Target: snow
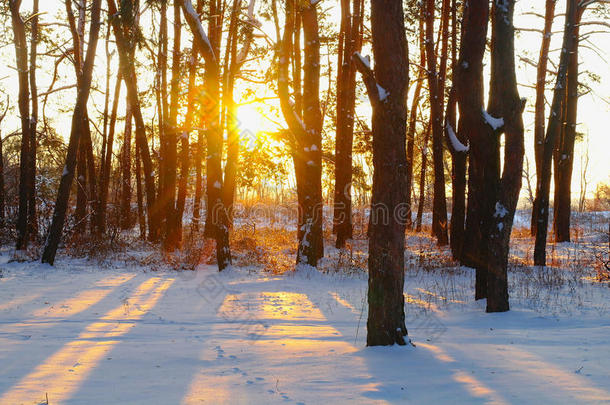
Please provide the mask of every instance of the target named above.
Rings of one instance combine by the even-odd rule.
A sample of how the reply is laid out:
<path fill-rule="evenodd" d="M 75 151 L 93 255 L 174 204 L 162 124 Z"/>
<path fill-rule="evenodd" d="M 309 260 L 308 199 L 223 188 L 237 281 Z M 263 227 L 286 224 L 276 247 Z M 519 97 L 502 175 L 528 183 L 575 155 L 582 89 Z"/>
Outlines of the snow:
<path fill-rule="evenodd" d="M 469 145 L 463 145 L 458 139 L 452 127 L 448 122 L 447 124 L 447 132 L 451 143 L 453 148 L 456 152 L 467 152 L 469 149 Z"/>
<path fill-rule="evenodd" d="M 383 87 L 378 84 L 377 85 L 377 89 L 379 98 L 379 102 L 380 101 L 384 102 L 382 101 L 386 100 L 389 94 L 389 92 L 383 88 Z"/>
<path fill-rule="evenodd" d="M 302 265 L 296 271 L 281 275 L 265 272 L 255 266 L 236 265 L 218 274 L 215 265 L 201 264 L 193 271 L 176 271 L 150 264 L 151 251 L 131 246 L 124 257 L 101 262 L 59 256 L 54 267 L 34 262 L 8 262 L 14 252 L 0 249 L 0 404 L 45 403 L 96 404 L 281 404 L 351 403 L 356 404 L 542 404 L 610 403 L 610 318 L 610 287 L 588 281 L 562 264 L 552 268 L 516 267 L 509 271 L 510 312 L 485 314 L 485 300 L 473 300 L 474 270 L 449 264 L 441 265 L 443 254 L 426 234 L 408 234 L 404 293 L 406 323 L 413 346 L 366 348 L 367 272 L 348 273 L 335 270 L 339 251 L 328 244 L 319 269 Z M 610 213 L 574 214 L 578 225 L 595 230 L 580 237 L 585 242 L 555 245 L 553 251 L 558 261 L 575 259 L 599 235 L 602 247 L 607 247 L 607 223 Z M 366 240 L 352 240 L 354 260 L 366 259 Z M 515 240 L 510 255 L 531 255 L 531 245 Z M 514 225 L 530 225 L 528 213 L 518 210 Z M 550 287 L 544 280 L 562 278 L 566 283 Z M 496 205 L 496 213 L 506 209 Z"/>
<path fill-rule="evenodd" d="M 370 62 L 370 56 L 362 56 L 360 53 L 356 52 L 355 53 L 355 54 L 365 66 L 369 69 L 371 69 Z"/>
<path fill-rule="evenodd" d="M 203 41 L 207 48 L 207 52 L 215 59 L 216 57 L 213 49 L 211 45 L 203 27 L 199 19 L 199 16 L 193 7 L 190 0 L 185 0 L 181 2 L 184 12 L 190 17 L 196 26 L 197 31 L 196 35 Z"/>
<path fill-rule="evenodd" d="M 491 126 L 493 130 L 497 130 L 500 128 L 504 125 L 504 119 L 500 117 L 501 118 L 497 118 L 492 116 L 484 109 L 482 109 L 483 116 L 487 124 Z"/>
<path fill-rule="evenodd" d="M 503 218 L 508 214 L 508 210 L 499 202 L 496 202 L 495 206 L 495 210 L 494 217 L 497 218 Z"/>

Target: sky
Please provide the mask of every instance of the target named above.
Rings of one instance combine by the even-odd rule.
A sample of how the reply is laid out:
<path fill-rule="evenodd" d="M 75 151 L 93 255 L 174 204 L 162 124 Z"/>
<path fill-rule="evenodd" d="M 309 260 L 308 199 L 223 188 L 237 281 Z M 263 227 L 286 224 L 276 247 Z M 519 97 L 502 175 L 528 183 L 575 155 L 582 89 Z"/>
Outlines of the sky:
<path fill-rule="evenodd" d="M 580 97 L 578 109 L 578 131 L 585 134 L 584 140 L 576 145 L 572 191 L 572 200 L 577 199 L 580 188 L 581 157 L 588 148 L 589 160 L 587 174 L 588 194 L 590 198 L 598 182 L 610 183 L 610 164 L 607 157 L 610 144 L 607 128 L 610 118 L 610 66 L 604 59 L 608 59 L 610 49 L 607 45 L 610 35 L 606 33 L 595 33 L 586 41 L 582 43 L 580 51 L 581 72 L 589 70 L 601 78 L 600 83 L 589 83 L 595 92 Z M 521 96 L 528 100 L 524 118 L 525 125 L 526 157 L 534 174 L 533 139 L 535 90 L 531 87 L 536 81 L 536 68 L 519 60 L 521 56 L 537 61 L 541 36 L 540 32 L 520 31 L 516 39 L 517 72 Z M 50 95 L 46 114 L 54 119 L 54 123 L 61 134 L 68 139 L 75 90 L 71 89 Z M 261 114 L 269 116 L 269 106 L 278 106 L 272 99 L 265 105 L 248 104 L 239 108 L 238 115 L 244 126 L 254 132 L 277 130 L 283 122 L 279 116 L 276 122 L 264 118 Z M 10 44 L 0 49 L 0 90 L 10 95 L 12 103 L 16 104 L 18 91 L 14 58 L 14 47 Z M 515 13 L 515 24 L 517 28 L 540 29 L 544 23 L 541 18 L 528 14 L 532 12 L 544 14 L 544 1 L 517 1 Z M 42 23 L 52 23 L 57 21 L 56 15 L 64 16 L 65 12 L 62 2 L 43 1 L 40 5 Z M 555 64 L 558 60 L 563 28 L 563 15 L 557 15 L 554 24 L 550 58 Z M 95 74 L 98 86 L 103 92 L 106 64 L 104 41 L 105 30 L 99 43 Z M 40 94 L 48 88 L 52 66 L 49 57 L 39 64 L 38 86 Z M 328 24 L 339 24 L 338 2 L 331 0 L 323 0 L 318 7 L 326 14 Z M 5 136 L 19 127 L 16 107 L 2 125 L 2 135 Z M 140 91 L 151 87 L 154 72 L 145 72 L 139 80 Z M 59 70 L 62 84 L 74 83 L 74 70 L 65 68 Z M 245 88 L 253 85 L 238 82 L 236 88 L 237 102 L 253 98 L 251 94 L 240 94 Z M 103 93 L 93 90 L 91 108 L 103 106 Z M 255 90 L 256 97 L 273 97 L 273 92 L 266 86 L 258 86 Z M 145 13 L 140 22 L 144 30 L 157 30 L 156 26 Z M 54 34 L 69 40 L 68 28 L 63 26 L 52 26 Z M 275 37 L 273 25 L 269 23 L 261 27 L 271 38 Z M 368 100 L 362 94 L 360 111 L 367 111 Z M 190 46 L 190 35 L 186 30 L 183 36 L 183 46 Z M 31 10 L 31 0 L 23 0 L 22 10 Z M 586 26 L 580 32 L 598 31 L 600 27 Z M 556 14 L 563 14 L 563 1 L 559 1 Z M 328 85 L 323 77 L 320 89 L 325 89 Z M 552 93 L 548 90 L 546 100 L 551 101 Z M 116 55 L 112 61 L 114 67 L 117 63 Z M 596 20 L 586 14 L 584 19 Z M 417 57 L 417 53 L 412 50 L 411 57 Z M 330 62 L 336 64 L 333 57 Z M 526 196 L 523 188 L 522 197 Z"/>

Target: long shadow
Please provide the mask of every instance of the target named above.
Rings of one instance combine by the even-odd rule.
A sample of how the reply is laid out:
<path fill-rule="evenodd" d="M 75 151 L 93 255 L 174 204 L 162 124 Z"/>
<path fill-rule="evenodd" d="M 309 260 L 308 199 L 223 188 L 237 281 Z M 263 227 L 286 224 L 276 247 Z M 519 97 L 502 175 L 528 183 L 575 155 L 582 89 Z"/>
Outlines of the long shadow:
<path fill-rule="evenodd" d="M 221 289 L 213 294 L 201 293 L 201 276 L 190 280 L 183 280 L 178 277 L 159 299 L 128 332 L 116 338 L 116 342 L 72 395 L 70 400 L 76 403 L 95 403 L 99 398 L 109 403 L 150 403 L 179 404 L 187 391 L 192 381 L 200 370 L 211 366 L 214 361 L 202 359 L 202 353 L 210 348 L 215 322 L 216 311 L 230 290 Z"/>
<path fill-rule="evenodd" d="M 441 351 L 429 350 L 437 347 L 429 344 L 401 347 L 366 347 L 366 331 L 367 309 L 353 300 L 348 301 L 337 292 L 329 291 L 329 299 L 337 301 L 340 305 L 336 306 L 326 305 L 318 306 L 333 327 L 340 331 L 344 339 L 359 348 L 353 355 L 363 360 L 370 375 L 367 384 L 373 387 L 363 391 L 362 396 L 371 400 L 384 400 L 390 403 L 403 403 L 410 401 L 414 403 L 500 403 L 505 402 L 501 397 L 467 373 L 462 371 L 455 360 Z M 443 327 L 439 320 L 426 320 L 425 316 L 434 317 L 434 313 L 416 308 L 417 303 L 406 303 L 407 326 L 414 341 L 425 341 L 439 333 L 438 329 Z"/>
<path fill-rule="evenodd" d="M 41 308 L 28 312 L 19 323 L 6 321 L 0 328 L 0 335 L 2 351 L 0 358 L 2 363 L 0 383 L 0 397 L 25 377 L 33 372 L 40 365 L 65 345 L 74 340 L 89 325 L 110 309 L 121 304 L 135 286 L 143 280 L 139 277 L 126 276 L 125 281 L 107 284 L 106 280 L 117 277 L 117 274 L 109 274 L 107 278 L 100 278 L 93 286 L 83 289 L 81 283 L 74 283 L 79 288 L 70 288 L 60 297 Z M 85 302 L 78 300 L 83 298 Z"/>

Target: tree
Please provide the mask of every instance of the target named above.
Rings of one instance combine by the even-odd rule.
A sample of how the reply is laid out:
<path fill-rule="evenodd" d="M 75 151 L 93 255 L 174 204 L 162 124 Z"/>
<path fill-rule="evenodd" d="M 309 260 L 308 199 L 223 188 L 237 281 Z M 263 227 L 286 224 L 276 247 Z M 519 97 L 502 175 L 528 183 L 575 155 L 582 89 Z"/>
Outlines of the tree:
<path fill-rule="evenodd" d="M 566 94 L 565 105 L 563 109 L 563 126 L 553 154 L 554 168 L 554 218 L 553 227 L 556 242 L 570 242 L 571 190 L 571 186 L 574 157 L 574 146 L 576 138 L 577 112 L 579 94 L 579 69 L 578 54 L 580 39 L 580 29 L 582 16 L 588 6 L 596 1 L 582 2 L 578 2 L 573 31 L 573 47 L 568 56 L 566 79 Z"/>
<path fill-rule="evenodd" d="M 30 110 L 29 105 L 30 93 L 28 77 L 28 55 L 25 28 L 25 24 L 20 14 L 21 0 L 9 0 L 9 6 L 11 15 L 14 38 L 19 86 L 18 104 L 21 121 L 21 128 L 22 132 L 20 154 L 19 195 L 19 206 L 17 222 L 17 235 L 16 250 L 26 250 L 28 243 L 28 207 L 30 184 L 31 177 L 29 173 L 30 169 L 30 149 L 31 141 Z"/>
<path fill-rule="evenodd" d="M 105 151 L 102 155 L 103 159 L 102 160 L 100 178 L 100 205 L 98 213 L 100 217 L 98 220 L 102 234 L 106 229 L 106 218 L 108 194 L 110 179 L 110 172 L 112 164 L 112 155 L 114 140 L 115 130 L 122 78 L 120 71 L 116 79 L 116 80 L 108 128 L 108 135 L 106 143 Z M 137 162 L 139 160 L 136 153 Z"/>
<path fill-rule="evenodd" d="M 223 201 L 229 212 L 229 218 L 231 226 L 233 218 L 232 214 L 236 190 L 240 148 L 240 132 L 234 96 L 234 87 L 242 66 L 249 55 L 255 26 L 257 22 L 254 18 L 254 10 L 255 0 L 250 0 L 247 18 L 244 29 L 244 38 L 241 48 L 238 53 L 239 27 L 239 12 L 242 0 L 234 0 L 227 44 L 225 54 L 223 89 L 223 113 L 222 120 L 227 133 L 227 157 L 225 171 L 223 194 Z"/>
<path fill-rule="evenodd" d="M 465 4 L 463 13 L 462 34 L 459 58 L 454 76 L 454 87 L 459 110 L 458 139 L 463 139 L 467 138 L 470 143 L 469 153 L 467 210 L 464 241 L 463 242 L 461 262 L 465 265 L 476 269 L 475 299 L 485 298 L 486 292 L 486 259 L 483 255 L 482 244 L 484 240 L 482 233 L 481 221 L 492 208 L 486 206 L 484 183 L 485 168 L 484 164 L 493 151 L 493 145 L 487 142 L 488 130 L 482 115 L 484 99 L 483 72 L 483 59 L 485 51 L 489 13 L 489 6 L 487 1 L 479 0 Z"/>
<path fill-rule="evenodd" d="M 551 184 L 551 169 L 553 153 L 556 141 L 560 134 L 562 125 L 563 107 L 565 99 L 567 75 L 569 60 L 569 55 L 573 52 L 576 41 L 575 32 L 577 25 L 579 9 L 577 0 L 567 0 L 567 5 L 562 49 L 550 113 L 545 137 L 543 141 L 543 148 L 541 156 L 541 169 L 537 180 L 535 209 L 536 225 L 536 233 L 534 255 L 534 264 L 544 266 L 546 262 L 546 242 L 548 229 L 550 182 Z"/>
<path fill-rule="evenodd" d="M 89 203 L 91 204 L 92 213 L 90 222 L 92 233 L 99 236 L 100 225 L 96 221 L 99 217 L 99 202 L 96 189 L 97 182 L 94 157 L 93 152 L 93 146 L 87 109 L 85 104 L 85 111 L 82 118 L 82 135 L 79 139 L 77 162 L 77 202 L 76 213 L 77 231 L 82 232 L 85 230 L 88 217 L 87 210 Z M 72 35 L 74 52 L 73 63 L 78 88 L 82 79 L 82 72 L 84 68 L 85 27 L 86 15 L 86 2 L 78 2 L 78 18 L 77 22 L 72 9 L 72 2 L 68 0 L 65 3 L 69 26 Z"/>
<path fill-rule="evenodd" d="M 425 5 L 426 35 L 426 52 L 430 102 L 430 119 L 432 123 L 432 138 L 434 185 L 433 206 L 432 233 L 437 239 L 439 246 L 448 244 L 447 221 L 447 214 L 445 188 L 443 145 L 443 114 L 445 77 L 447 58 L 447 47 L 449 12 L 449 4 L 447 0 L 443 0 L 443 15 L 442 19 L 443 33 L 442 47 L 439 70 L 437 70 L 437 59 L 434 42 L 434 0 L 426 0 Z"/>
<path fill-rule="evenodd" d="M 464 237 L 464 230 L 466 211 L 466 171 L 467 155 L 469 148 L 466 144 L 467 142 L 467 136 L 465 131 L 457 131 L 456 119 L 458 97 L 457 96 L 456 80 L 458 67 L 457 60 L 457 53 L 458 49 L 457 38 L 457 7 L 456 0 L 453 0 L 451 9 L 452 33 L 452 65 L 453 84 L 447 104 L 445 116 L 445 130 L 448 147 L 451 153 L 452 163 L 451 173 L 452 183 L 452 207 L 450 227 L 450 246 L 453 258 L 457 260 L 461 260 Z"/>
<path fill-rule="evenodd" d="M 488 110 L 490 115 L 502 117 L 505 141 L 503 170 L 500 174 L 500 142 L 495 132 L 487 136 L 494 148 L 493 160 L 488 158 L 490 173 L 485 176 L 490 181 L 484 185 L 493 205 L 493 213 L 487 211 L 488 216 L 483 222 L 486 246 L 488 250 L 487 259 L 487 312 L 501 312 L 509 310 L 507 272 L 510 236 L 522 181 L 524 146 L 524 129 L 522 115 L 525 105 L 525 99 L 521 99 L 518 92 L 515 66 L 513 17 L 515 0 L 507 0 L 502 3 L 494 2 L 492 6 L 491 79 Z"/>
<path fill-rule="evenodd" d="M 421 91 L 425 80 L 426 72 L 424 68 L 426 61 L 425 34 L 424 19 L 422 15 L 419 19 L 418 39 L 420 55 L 419 60 L 418 73 L 408 121 L 407 138 L 407 155 L 406 194 L 408 209 L 406 215 L 407 227 L 412 227 L 412 207 L 411 196 L 413 187 L 413 183 L 415 139 L 417 124 L 417 120 L 418 116 L 417 109 L 421 99 Z M 423 190 L 422 181 L 425 183 L 425 165 L 426 155 L 422 152 L 422 169 L 424 173 L 423 180 L 420 175 L 420 190 Z M 424 202 L 420 197 L 420 203 Z"/>
<path fill-rule="evenodd" d="M 38 236 L 38 225 L 36 205 L 36 176 L 37 154 L 37 135 L 38 113 L 38 96 L 36 76 L 37 49 L 39 34 L 39 28 L 38 24 L 39 16 L 39 0 L 33 0 L 32 16 L 30 18 L 30 28 L 31 32 L 30 51 L 29 80 L 30 84 L 31 108 L 29 139 L 29 170 L 28 211 L 28 224 L 29 228 L 28 233 L 30 239 L 36 240 Z"/>
<path fill-rule="evenodd" d="M 322 120 L 319 97 L 320 61 L 320 48 L 316 4 L 304 5 L 302 9 L 295 0 L 287 0 L 284 33 L 281 41 L 278 71 L 278 91 L 282 113 L 288 125 L 291 136 L 291 151 L 294 163 L 297 188 L 299 217 L 298 222 L 298 232 L 297 265 L 304 264 L 315 267 L 323 254 L 322 221 L 322 191 L 321 176 L 322 172 L 321 151 L 321 132 Z M 305 44 L 304 51 L 302 100 L 300 93 L 300 55 L 300 41 L 293 41 L 299 20 L 302 24 Z M 295 91 L 295 102 L 291 101 L 289 87 L 289 68 L 292 60 L 296 66 L 293 76 L 293 87 Z"/>
<path fill-rule="evenodd" d="M 359 52 L 361 48 L 362 16 L 363 0 L 341 0 L 341 25 L 339 37 L 337 87 L 337 120 L 335 150 L 335 190 L 334 213 L 334 227 L 337 235 L 336 240 L 336 248 L 344 248 L 346 240 L 352 238 L 352 203 L 351 199 L 352 165 L 352 153 L 354 122 L 355 96 L 356 83 L 355 68 L 350 57 L 355 52 Z"/>
<path fill-rule="evenodd" d="M 163 245 L 166 251 L 172 251 L 179 246 L 181 239 L 181 219 L 178 218 L 178 211 L 176 205 L 176 197 L 177 175 L 178 168 L 177 159 L 177 145 L 179 129 L 177 120 L 179 103 L 181 70 L 181 17 L 180 4 L 174 1 L 173 41 L 172 62 L 170 88 L 170 97 L 169 114 L 165 123 L 165 131 L 164 135 L 165 139 L 165 154 L 161 160 L 165 169 L 163 188 L 161 191 L 162 204 L 164 205 L 165 219 L 165 232 Z M 185 159 L 188 160 L 188 153 Z"/>
<path fill-rule="evenodd" d="M 211 101 L 205 111 L 206 124 L 208 125 L 207 138 L 208 155 L 207 162 L 207 194 L 208 202 L 207 206 L 212 234 L 216 241 L 216 253 L 219 271 L 223 270 L 231 264 L 231 255 L 229 243 L 229 233 L 227 212 L 222 200 L 222 189 L 223 179 L 221 161 L 222 163 L 222 131 L 219 124 L 219 64 L 212 43 L 208 38 L 203 29 L 198 14 L 194 9 L 190 0 L 182 0 L 181 5 L 185 18 L 193 34 L 194 42 L 198 51 L 205 61 L 205 85 L 206 97 Z"/>
<path fill-rule="evenodd" d="M 5 228 L 5 222 L 4 224 L 5 216 L 5 194 L 4 171 L 3 143 L 1 129 L 0 131 L 0 227 Z M 4 110 L 0 116 L 0 129 L 3 120 L 4 120 L 8 111 L 9 105 L 9 99 L 7 96 L 6 104 Z"/>
<path fill-rule="evenodd" d="M 541 178 L 543 152 L 544 148 L 543 144 L 545 131 L 545 93 L 548 58 L 552 32 L 552 27 L 555 15 L 555 7 L 558 0 L 546 0 L 545 14 L 544 19 L 544 26 L 537 68 L 536 95 L 535 104 L 534 143 L 535 156 L 536 178 Z M 530 228 L 532 237 L 536 234 L 537 212 L 537 201 L 534 199 Z"/>
<path fill-rule="evenodd" d="M 53 265 L 56 253 L 62 234 L 76 162 L 78 145 L 84 132 L 83 122 L 86 114 L 86 104 L 90 93 L 93 69 L 100 26 L 100 18 L 101 0 L 93 0 L 91 11 L 91 18 L 87 51 L 78 83 L 78 89 L 76 103 L 72 119 L 70 139 L 63 173 L 61 179 L 54 214 L 42 257 L 42 262 Z"/>
<path fill-rule="evenodd" d="M 108 0 L 108 15 L 115 35 L 121 73 L 127 88 L 127 98 L 132 110 L 132 115 L 135 125 L 136 148 L 139 152 L 142 165 L 144 179 L 146 199 L 148 230 L 148 236 L 151 241 L 158 241 L 159 235 L 161 211 L 157 201 L 154 173 L 146 133 L 146 129 L 141 110 L 137 84 L 137 77 L 134 64 L 134 58 L 136 35 L 138 29 L 136 16 L 138 12 L 138 1 L 121 1 L 121 10 L 117 10 L 115 0 Z"/>
<path fill-rule="evenodd" d="M 132 112 L 129 102 L 126 103 L 125 120 L 125 124 L 123 136 L 123 142 L 121 152 L 121 159 L 120 163 L 121 169 L 120 196 L 120 225 L 122 229 L 129 229 L 132 227 L 131 212 L 131 199 L 132 195 L 131 180 L 131 144 L 132 122 Z"/>
<path fill-rule="evenodd" d="M 369 271 L 367 346 L 404 344 L 407 333 L 404 310 L 404 261 L 405 221 L 401 219 L 401 210 L 406 209 L 406 101 L 408 85 L 408 46 L 406 40 L 402 2 L 398 0 L 371 0 L 371 21 L 373 54 L 375 62 L 374 72 L 370 67 L 368 59 L 355 55 L 354 61 L 364 80 L 373 111 L 372 120 L 373 144 L 373 163 L 374 167 L 368 267 Z"/>

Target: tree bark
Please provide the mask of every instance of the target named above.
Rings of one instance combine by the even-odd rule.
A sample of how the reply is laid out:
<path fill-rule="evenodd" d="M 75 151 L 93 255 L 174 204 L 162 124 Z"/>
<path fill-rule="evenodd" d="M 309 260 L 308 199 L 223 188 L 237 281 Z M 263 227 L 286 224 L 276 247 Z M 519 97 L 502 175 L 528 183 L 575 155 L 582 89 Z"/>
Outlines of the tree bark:
<path fill-rule="evenodd" d="M 466 204 L 466 171 L 467 155 L 468 149 L 456 150 L 449 138 L 448 146 L 451 152 L 452 162 L 452 209 L 450 225 L 450 246 L 452 253 L 452 257 L 456 260 L 461 260 L 465 228 Z M 463 145 L 467 143 L 467 137 L 464 131 L 459 131 L 456 124 L 457 102 L 456 86 L 455 83 L 458 76 L 457 71 L 457 53 L 458 49 L 457 36 L 457 15 L 458 13 L 456 0 L 452 0 L 451 20 L 452 22 L 452 62 L 453 86 L 450 93 L 445 116 L 445 130 L 448 137 L 449 131 L 453 131 L 457 136 L 458 141 Z"/>
<path fill-rule="evenodd" d="M 494 144 L 494 159 L 496 160 L 490 181 L 486 186 L 486 192 L 493 195 L 495 202 L 492 215 L 483 220 L 486 231 L 486 246 L 488 250 L 487 287 L 487 312 L 503 312 L 509 310 L 507 269 L 511 230 L 521 188 L 524 150 L 524 129 L 522 115 L 526 100 L 519 97 L 515 68 L 513 15 L 515 0 L 508 0 L 502 3 L 494 2 L 492 8 L 491 76 L 490 80 L 489 111 L 491 115 L 502 117 L 504 121 L 503 129 L 505 138 L 504 159 L 504 166 L 500 177 L 500 142 L 492 133 L 490 138 Z"/>
<path fill-rule="evenodd" d="M 122 78 L 120 71 L 116 80 L 116 81 L 108 128 L 108 136 L 106 144 L 106 150 L 102 164 L 102 172 L 100 178 L 100 187 L 99 191 L 100 197 L 100 202 L 99 213 L 100 217 L 98 221 L 101 233 L 106 232 L 106 217 L 108 196 L 108 192 L 110 181 L 110 173 L 112 165 L 112 159 L 114 140 L 115 130 Z"/>
<path fill-rule="evenodd" d="M 138 149 L 138 145 L 136 142 L 135 149 L 136 150 L 135 157 L 136 185 L 137 207 L 138 219 L 140 235 L 140 239 L 145 240 L 146 238 L 146 218 L 144 214 L 143 199 L 142 185 L 141 178 L 141 167 L 140 160 L 141 162 L 140 154 Z"/>
<path fill-rule="evenodd" d="M 203 186 L 202 163 L 204 151 L 204 131 L 199 129 L 197 133 L 196 149 L 193 158 L 193 165 L 195 166 L 196 174 L 196 180 L 193 207 L 193 229 L 198 231 L 199 229 L 201 205 L 201 200 L 203 192 Z M 203 0 L 198 0 L 196 8 L 196 14 L 201 15 L 203 8 Z M 193 59 L 197 61 L 198 53 L 193 45 Z"/>
<path fill-rule="evenodd" d="M 76 183 L 77 193 L 76 206 L 74 214 L 75 222 L 75 235 L 79 236 L 84 234 L 86 228 L 87 214 L 87 203 L 88 199 L 86 187 L 87 187 L 87 173 L 86 146 L 84 140 L 84 126 L 79 141 L 77 160 L 77 179 Z"/>
<path fill-rule="evenodd" d="M 29 174 L 30 162 L 30 116 L 29 99 L 30 95 L 28 77 L 28 55 L 25 28 L 25 24 L 20 14 L 19 10 L 21 1 L 17 0 L 9 0 L 9 8 L 10 8 L 14 38 L 19 87 L 18 104 L 21 121 L 22 136 L 21 137 L 20 160 L 19 183 L 19 205 L 17 223 L 17 233 L 16 250 L 26 250 L 28 243 L 28 201 L 31 176 Z"/>
<path fill-rule="evenodd" d="M 536 233 L 534 253 L 534 264 L 543 267 L 546 263 L 546 242 L 548 229 L 549 204 L 552 158 L 556 140 L 560 135 L 562 123 L 562 113 L 566 92 L 567 73 L 569 61 L 569 56 L 574 50 L 575 40 L 574 33 L 577 27 L 578 5 L 578 0 L 568 0 L 565 22 L 563 42 L 558 71 L 546 134 L 543 144 L 542 163 L 540 175 L 537 179 L 536 200 Z"/>
<path fill-rule="evenodd" d="M 470 1 L 464 8 L 464 13 L 462 29 L 462 40 L 460 46 L 460 55 L 455 73 L 455 88 L 459 111 L 459 131 L 458 138 L 463 139 L 467 137 L 470 144 L 470 161 L 468 169 L 468 184 L 467 213 L 461 263 L 467 266 L 476 268 L 475 299 L 486 298 L 486 274 L 484 251 L 481 246 L 484 240 L 481 222 L 491 208 L 484 189 L 485 166 L 486 158 L 492 153 L 493 145 L 486 141 L 486 137 L 490 136 L 482 114 L 484 100 L 483 87 L 483 60 L 489 15 L 489 6 L 487 0 Z"/>
<path fill-rule="evenodd" d="M 436 55 L 434 43 L 434 0 L 426 0 L 425 12 L 426 26 L 426 48 L 430 103 L 430 119 L 432 123 L 432 139 L 434 182 L 432 233 L 436 238 L 439 245 L 444 245 L 448 244 L 447 217 L 443 155 L 443 129 L 442 131 L 444 96 L 444 80 L 442 73 L 446 65 L 447 53 L 446 40 L 443 40 L 440 62 L 440 71 L 437 70 Z M 443 32 L 443 38 L 447 38 L 444 27 Z M 443 12 L 443 21 L 448 13 Z"/>
<path fill-rule="evenodd" d="M 406 106 L 408 86 L 408 53 L 402 4 L 400 0 L 371 0 L 371 20 L 373 51 L 375 62 L 374 73 L 358 54 L 354 58 L 357 68 L 362 74 L 372 106 L 373 156 L 374 167 L 368 265 L 369 269 L 368 299 L 369 309 L 367 325 L 367 346 L 405 344 L 406 330 L 404 308 L 404 261 L 405 221 L 400 218 L 406 211 Z"/>
<path fill-rule="evenodd" d="M 28 235 L 30 239 L 36 241 L 38 238 L 38 225 L 36 199 L 37 134 L 38 110 L 38 101 L 36 75 L 37 49 L 39 30 L 38 26 L 39 0 L 33 0 L 33 14 L 30 19 L 31 35 L 30 65 L 29 74 L 31 103 L 32 105 L 30 123 L 29 140 L 30 144 L 29 149 L 29 183 L 28 206 L 28 227 L 29 225 Z"/>
<path fill-rule="evenodd" d="M 356 70 L 351 60 L 351 56 L 355 52 L 359 52 L 361 48 L 360 34 L 363 18 L 362 20 L 361 0 L 355 0 L 351 2 L 352 13 L 349 0 L 341 0 L 341 33 L 339 37 L 338 71 L 337 78 L 337 120 L 335 154 L 335 182 L 334 227 L 337 235 L 336 240 L 336 247 L 341 248 L 345 247 L 346 240 L 351 239 L 353 235 L 351 186 L 352 178 L 352 155 L 354 120 L 356 79 L 355 74 Z"/>
<path fill-rule="evenodd" d="M 426 75 L 424 67 L 426 63 L 425 44 L 425 28 L 423 15 L 419 20 L 419 35 L 420 67 L 418 67 L 418 73 L 416 85 L 411 106 L 409 113 L 407 136 L 407 151 L 406 194 L 408 210 L 406 216 L 407 224 L 407 229 L 412 227 L 412 201 L 413 168 L 416 130 L 417 124 L 417 108 L 421 99 L 421 92 Z"/>
<path fill-rule="evenodd" d="M 541 178 L 545 131 L 545 92 L 548 58 L 549 51 L 552 33 L 552 27 L 555 15 L 555 7 L 558 0 L 546 0 L 545 15 L 545 20 L 542 39 L 537 68 L 536 96 L 535 103 L 534 144 L 536 173 L 536 179 Z M 537 214 L 537 200 L 535 199 L 533 203 L 530 229 L 532 237 L 536 234 Z"/>
<path fill-rule="evenodd" d="M 423 137 L 421 159 L 419 186 L 420 194 L 418 204 L 418 208 L 416 216 L 415 227 L 416 232 L 421 232 L 422 223 L 424 207 L 426 195 L 425 189 L 426 187 L 426 171 L 428 163 L 428 147 L 431 129 L 431 125 L 429 122 L 424 131 Z"/>
<path fill-rule="evenodd" d="M 180 70 L 181 48 L 181 17 L 180 4 L 174 1 L 173 42 L 172 61 L 170 91 L 170 99 L 169 114 L 166 127 L 166 155 L 163 161 L 166 170 L 163 195 L 163 203 L 165 208 L 166 222 L 166 229 L 163 246 L 166 251 L 172 251 L 179 247 L 181 242 L 181 227 L 179 221 L 176 205 L 176 193 L 178 165 L 177 162 L 177 144 L 179 131 L 177 120 L 179 101 L 181 68 Z"/>
<path fill-rule="evenodd" d="M 54 214 L 42 257 L 42 263 L 54 264 L 56 252 L 60 241 L 69 199 L 70 190 L 73 179 L 78 145 L 83 131 L 83 118 L 86 114 L 86 105 L 90 92 L 93 68 L 100 27 L 100 16 L 101 0 L 94 0 L 91 9 L 91 20 L 89 33 L 87 53 L 84 62 L 72 121 L 70 137 L 64 170 L 61 179 Z"/>
<path fill-rule="evenodd" d="M 299 215 L 297 235 L 298 239 L 297 258 L 297 265 L 305 264 L 315 267 L 323 254 L 322 222 L 321 151 L 321 129 L 322 121 L 319 98 L 320 48 L 317 17 L 315 5 L 306 6 L 298 10 L 292 0 L 287 1 L 284 36 L 281 42 L 278 75 L 278 90 L 281 109 L 292 136 L 292 155 L 295 167 Z M 299 104 L 291 102 L 289 93 L 288 76 L 289 66 L 294 57 L 294 48 L 299 44 L 292 44 L 296 20 L 300 16 L 302 21 L 305 47 L 303 69 L 303 109 L 306 113 L 301 120 Z M 300 88 L 295 74 L 293 78 L 295 88 Z"/>
<path fill-rule="evenodd" d="M 121 183 L 120 191 L 121 195 L 120 206 L 120 225 L 122 230 L 130 229 L 132 225 L 131 206 L 132 193 L 131 180 L 131 144 L 132 122 L 132 114 L 129 102 L 127 102 L 125 116 L 125 123 L 123 141 L 121 155 Z"/>
<path fill-rule="evenodd" d="M 6 229 L 5 221 L 5 194 L 4 169 L 3 144 L 1 126 L 2 121 L 4 120 L 8 111 L 9 105 L 9 100 L 7 96 L 6 106 L 4 111 L 0 117 L 0 226 L 2 229 Z M 6 234 L 8 234 L 8 230 L 6 230 Z"/>
<path fill-rule="evenodd" d="M 133 15 L 119 16 L 114 0 L 108 0 L 108 8 L 109 18 L 113 26 L 120 62 L 120 66 L 127 90 L 128 100 L 131 106 L 135 126 L 136 144 L 138 148 L 142 162 L 144 178 L 147 206 L 148 236 L 151 241 L 156 241 L 159 239 L 160 219 L 161 212 L 156 200 L 155 183 L 152 162 L 150 155 L 144 122 L 141 111 L 137 85 L 137 78 L 133 61 L 133 49 L 134 44 L 127 38 L 126 34 L 129 30 L 131 24 L 135 24 L 135 19 Z"/>
<path fill-rule="evenodd" d="M 564 110 L 563 127 L 556 145 L 553 158 L 554 162 L 554 219 L 553 223 L 555 242 L 570 242 L 571 190 L 571 182 L 572 178 L 577 119 L 578 93 L 578 82 L 579 68 L 578 64 L 579 30 L 580 22 L 583 9 L 579 6 L 573 32 L 573 48 L 568 57 L 566 96 Z"/>
<path fill-rule="evenodd" d="M 182 0 L 181 5 L 186 20 L 194 36 L 194 41 L 198 51 L 205 60 L 206 65 L 204 78 L 205 82 L 206 96 L 209 100 L 205 113 L 205 117 L 208 126 L 207 137 L 208 156 L 207 161 L 207 176 L 208 200 L 207 209 L 210 213 L 211 224 L 214 237 L 216 241 L 216 252 L 219 271 L 223 270 L 231 264 L 231 255 L 229 243 L 229 233 L 227 212 L 222 200 L 222 186 L 223 182 L 221 165 L 222 157 L 222 134 L 219 124 L 219 69 L 218 60 L 212 44 L 206 35 L 199 19 L 198 13 L 194 10 L 190 0 Z"/>

